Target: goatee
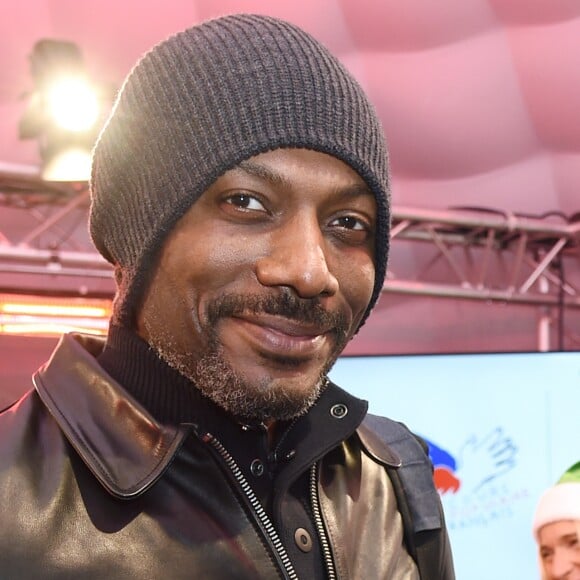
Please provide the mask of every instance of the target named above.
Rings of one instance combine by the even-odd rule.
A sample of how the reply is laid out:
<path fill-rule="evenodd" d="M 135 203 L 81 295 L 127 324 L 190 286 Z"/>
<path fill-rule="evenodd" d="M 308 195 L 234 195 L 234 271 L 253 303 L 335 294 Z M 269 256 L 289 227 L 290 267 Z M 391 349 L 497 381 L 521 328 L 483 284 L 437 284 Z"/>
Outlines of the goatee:
<path fill-rule="evenodd" d="M 318 299 L 304 299 L 297 297 L 289 291 L 274 296 L 226 295 L 215 300 L 208 306 L 207 317 L 208 338 L 205 353 L 177 353 L 171 347 L 171 341 L 155 340 L 153 345 L 163 360 L 193 382 L 202 393 L 219 406 L 237 418 L 244 421 L 261 420 L 288 420 L 306 413 L 317 400 L 326 382 L 325 377 L 348 340 L 349 325 L 343 313 L 330 312 L 323 308 Z M 328 330 L 334 343 L 331 355 L 317 377 L 305 379 L 311 383 L 290 387 L 279 380 L 273 381 L 265 378 L 260 381 L 249 381 L 234 369 L 227 360 L 215 329 L 221 319 L 242 314 L 246 315 L 263 313 L 281 316 Z M 296 361 L 276 358 L 276 364 L 296 366 Z"/>

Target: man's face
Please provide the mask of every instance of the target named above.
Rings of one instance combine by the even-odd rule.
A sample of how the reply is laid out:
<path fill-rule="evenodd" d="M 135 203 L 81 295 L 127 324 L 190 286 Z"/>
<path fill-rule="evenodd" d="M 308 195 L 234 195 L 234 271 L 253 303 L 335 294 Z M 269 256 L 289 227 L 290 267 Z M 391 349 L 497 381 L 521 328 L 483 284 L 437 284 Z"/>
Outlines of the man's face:
<path fill-rule="evenodd" d="M 373 293 L 376 202 L 362 178 L 346 164 L 330 155 L 303 149 L 280 149 L 250 158 L 218 179 L 184 215 L 168 237 L 138 318 L 138 331 L 169 364 L 194 381 L 199 389 L 225 409 L 243 419 L 285 419 L 301 414 L 309 408 L 319 394 L 323 378 L 357 328 Z"/>
<path fill-rule="evenodd" d="M 580 580 L 580 521 L 565 520 L 545 525 L 540 529 L 539 536 L 540 556 L 547 580 L 557 580 L 561 579 L 572 580 Z"/>

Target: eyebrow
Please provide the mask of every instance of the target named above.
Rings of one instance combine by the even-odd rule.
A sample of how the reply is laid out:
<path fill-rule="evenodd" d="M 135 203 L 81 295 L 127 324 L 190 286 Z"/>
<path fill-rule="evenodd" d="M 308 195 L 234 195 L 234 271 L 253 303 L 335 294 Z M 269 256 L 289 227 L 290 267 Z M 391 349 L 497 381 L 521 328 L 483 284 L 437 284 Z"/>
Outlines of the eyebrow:
<path fill-rule="evenodd" d="M 248 160 L 246 160 L 239 163 L 238 167 L 248 174 L 265 180 L 276 185 L 283 185 L 288 184 L 288 181 L 280 174 L 272 170 L 267 166 Z"/>
<path fill-rule="evenodd" d="M 290 186 L 289 180 L 279 173 L 264 165 L 248 160 L 246 160 L 239 163 L 238 168 L 242 170 L 249 175 L 260 178 L 269 182 L 273 185 L 286 186 Z M 345 187 L 338 190 L 338 193 L 347 197 L 355 197 L 363 195 L 375 196 L 365 182 L 350 184 Z"/>
<path fill-rule="evenodd" d="M 556 539 L 556 543 L 560 543 L 578 539 L 578 534 L 574 532 L 570 532 L 572 533 L 567 533 L 560 536 Z M 550 546 L 541 543 L 540 547 L 540 551 L 552 552 L 553 548 Z"/>

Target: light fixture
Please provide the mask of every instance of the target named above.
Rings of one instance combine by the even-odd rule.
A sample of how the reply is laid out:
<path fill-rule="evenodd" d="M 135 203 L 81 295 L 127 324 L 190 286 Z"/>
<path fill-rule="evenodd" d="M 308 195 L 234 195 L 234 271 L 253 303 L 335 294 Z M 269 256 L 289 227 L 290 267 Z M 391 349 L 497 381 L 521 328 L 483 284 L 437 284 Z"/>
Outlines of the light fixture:
<path fill-rule="evenodd" d="M 79 147 L 70 147 L 54 154 L 46 161 L 42 171 L 42 178 L 46 181 L 86 181 L 90 175 L 91 161 L 91 153 L 86 149 Z"/>
<path fill-rule="evenodd" d="M 19 125 L 21 139 L 37 139 L 42 163 L 41 177 L 48 181 L 88 181 L 90 173 L 90 154 L 98 133 L 112 102 L 112 91 L 91 81 L 80 48 L 71 42 L 49 39 L 43 39 L 36 43 L 30 57 L 31 73 L 34 83 L 34 90 L 28 96 L 28 103 Z"/>
<path fill-rule="evenodd" d="M 84 77 L 71 77 L 58 78 L 47 88 L 46 95 L 47 111 L 57 126 L 67 131 L 76 132 L 88 131 L 95 126 L 100 114 L 100 105 L 96 91 Z"/>
<path fill-rule="evenodd" d="M 103 335 L 107 333 L 109 321 L 112 310 L 112 301 L 107 299 L 50 297 L 6 294 L 0 294 L 0 334 L 10 334 L 44 336 L 54 336 L 69 332 L 82 332 Z"/>

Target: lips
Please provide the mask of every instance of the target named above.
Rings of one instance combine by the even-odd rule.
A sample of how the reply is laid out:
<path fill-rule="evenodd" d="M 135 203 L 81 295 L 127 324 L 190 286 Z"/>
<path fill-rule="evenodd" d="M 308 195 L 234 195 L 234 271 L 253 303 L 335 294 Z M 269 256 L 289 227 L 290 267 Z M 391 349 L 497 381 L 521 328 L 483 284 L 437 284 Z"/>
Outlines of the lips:
<path fill-rule="evenodd" d="M 283 357 L 296 360 L 305 360 L 317 357 L 322 354 L 327 354 L 332 342 L 330 329 L 317 327 L 279 316 L 263 315 L 237 316 L 231 319 L 238 331 L 249 342 L 251 346 L 262 354 L 277 357 Z"/>

